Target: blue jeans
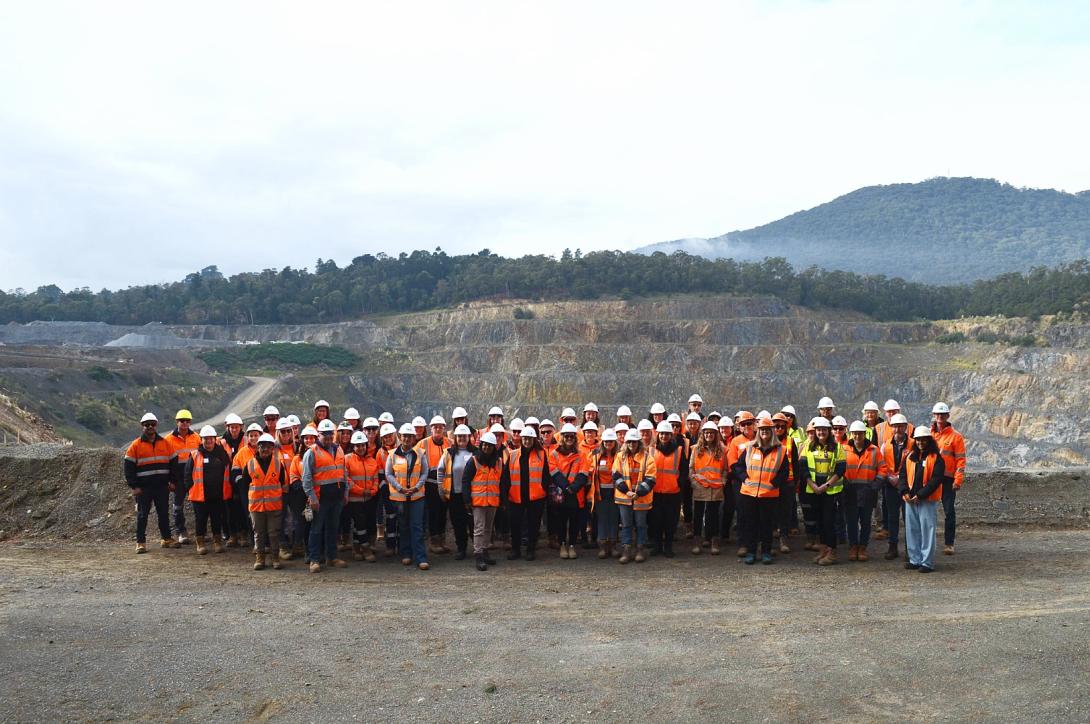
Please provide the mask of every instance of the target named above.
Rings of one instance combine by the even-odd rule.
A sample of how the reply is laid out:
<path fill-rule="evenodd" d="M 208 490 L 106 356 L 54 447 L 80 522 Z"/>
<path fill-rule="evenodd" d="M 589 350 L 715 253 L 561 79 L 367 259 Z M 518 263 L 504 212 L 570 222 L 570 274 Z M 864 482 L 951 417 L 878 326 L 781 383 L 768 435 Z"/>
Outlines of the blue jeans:
<path fill-rule="evenodd" d="M 420 500 L 395 503 L 398 508 L 399 551 L 402 558 L 411 558 L 415 564 L 419 564 L 427 561 L 424 526 L 426 511 L 426 499 L 422 498 Z"/>
<path fill-rule="evenodd" d="M 934 556 L 936 543 L 937 501 L 924 501 L 917 503 L 905 503 L 905 540 L 909 563 L 933 569 Z"/>
<path fill-rule="evenodd" d="M 597 538 L 600 542 L 617 540 L 620 517 L 619 510 L 621 506 L 617 505 L 613 496 L 613 489 L 603 489 L 602 500 L 597 503 L 595 512 L 597 517 Z"/>
<path fill-rule="evenodd" d="M 618 505 L 621 523 L 620 536 L 622 545 L 632 545 L 633 541 L 632 527 L 635 525 L 637 545 L 646 547 L 648 540 L 648 530 L 647 526 L 648 510 L 634 510 L 632 505 Z"/>
<path fill-rule="evenodd" d="M 311 523 L 308 544 L 308 562 L 320 562 L 324 559 L 327 564 L 338 558 L 337 551 L 337 538 L 339 530 L 341 512 L 344 506 L 344 484 L 328 484 L 322 487 L 318 510 L 314 511 L 314 517 Z"/>

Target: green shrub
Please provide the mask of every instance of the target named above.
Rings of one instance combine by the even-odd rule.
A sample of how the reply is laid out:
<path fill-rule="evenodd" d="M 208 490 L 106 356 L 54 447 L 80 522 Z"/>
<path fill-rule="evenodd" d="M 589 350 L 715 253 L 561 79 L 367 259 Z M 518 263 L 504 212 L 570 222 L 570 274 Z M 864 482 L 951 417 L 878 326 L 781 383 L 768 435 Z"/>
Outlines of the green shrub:
<path fill-rule="evenodd" d="M 941 335 L 936 338 L 936 341 L 941 344 L 957 344 L 965 342 L 967 338 L 965 334 L 959 331 L 955 331 Z"/>
<path fill-rule="evenodd" d="M 110 409 L 104 404 L 94 399 L 85 398 L 76 407 L 75 419 L 78 423 L 91 430 L 101 433 L 109 426 Z"/>
<path fill-rule="evenodd" d="M 513 311 L 513 318 L 517 320 L 527 320 L 534 319 L 535 316 L 534 311 L 520 307 L 515 307 Z"/>

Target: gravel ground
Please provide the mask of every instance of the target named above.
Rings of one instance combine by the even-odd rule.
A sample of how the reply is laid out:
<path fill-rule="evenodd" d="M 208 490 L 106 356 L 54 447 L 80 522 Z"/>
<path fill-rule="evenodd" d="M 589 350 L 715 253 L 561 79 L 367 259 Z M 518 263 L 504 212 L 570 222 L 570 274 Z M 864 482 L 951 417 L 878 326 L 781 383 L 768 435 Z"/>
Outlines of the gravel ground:
<path fill-rule="evenodd" d="M 0 720 L 415 720 L 430 721 L 813 720 L 944 719 L 1074 721 L 1090 720 L 1090 531 L 1022 531 L 1010 528 L 965 530 L 957 557 L 941 557 L 936 573 L 924 576 L 882 560 L 818 569 L 796 552 L 772 567 L 744 567 L 733 557 L 688 556 L 623 567 L 586 556 L 576 561 L 501 562 L 495 571 L 477 573 L 470 563 L 439 555 L 431 572 L 406 569 L 390 559 L 310 576 L 296 560 L 282 571 L 253 572 L 243 551 L 197 558 L 191 547 L 135 557 L 126 543 L 96 546 L 49 543 L 0 544 Z"/>

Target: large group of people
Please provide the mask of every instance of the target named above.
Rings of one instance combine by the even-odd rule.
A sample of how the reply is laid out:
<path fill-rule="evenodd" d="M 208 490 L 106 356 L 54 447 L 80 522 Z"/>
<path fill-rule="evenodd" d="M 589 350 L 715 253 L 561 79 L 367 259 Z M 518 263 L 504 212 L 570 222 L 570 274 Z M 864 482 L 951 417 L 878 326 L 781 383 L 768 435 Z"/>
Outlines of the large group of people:
<path fill-rule="evenodd" d="M 546 418 L 507 419 L 501 407 L 491 407 L 481 428 L 472 425 L 465 407 L 454 408 L 449 424 L 440 414 L 396 424 L 390 412 L 369 418 L 350 407 L 334 422 L 328 401 L 318 400 L 307 422 L 268 405 L 261 419 L 246 426 L 238 414 L 227 414 L 222 433 L 210 425 L 193 432 L 191 412 L 179 409 L 173 430 L 161 435 L 154 413 L 142 416 L 142 433 L 124 453 L 124 475 L 136 502 L 136 553 L 147 553 L 146 528 L 154 506 L 163 549 L 194 542 L 196 554 L 221 553 L 232 547 L 252 548 L 255 571 L 301 558 L 311 571 L 397 556 L 404 565 L 429 570 L 429 556 L 452 554 L 486 572 L 503 550 L 508 560 L 535 560 L 542 534 L 561 559 L 577 559 L 580 550 L 596 550 L 599 559 L 638 564 L 652 556 L 675 557 L 675 544 L 695 555 L 718 555 L 737 535 L 737 555 L 744 564 L 770 564 L 800 543 L 818 566 L 836 565 L 846 544 L 848 561 L 868 562 L 871 538 L 887 541 L 886 560 L 897 560 L 903 520 L 905 568 L 927 573 L 935 569 L 937 506 L 944 506 L 944 554 L 954 555 L 956 492 L 965 480 L 965 441 L 950 423 L 949 406 L 936 402 L 926 423 L 912 426 L 892 398 L 882 407 L 867 401 L 858 420 L 847 421 L 828 397 L 820 398 L 814 416 L 802 425 L 791 404 L 776 412 L 740 410 L 731 416 L 705 412 L 702 397 L 692 394 L 685 412 L 669 414 L 662 403 L 653 404 L 644 418 L 622 404 L 608 425 L 595 404 L 561 410 L 557 424 Z M 195 537 L 189 538 L 186 502 L 191 503 Z"/>

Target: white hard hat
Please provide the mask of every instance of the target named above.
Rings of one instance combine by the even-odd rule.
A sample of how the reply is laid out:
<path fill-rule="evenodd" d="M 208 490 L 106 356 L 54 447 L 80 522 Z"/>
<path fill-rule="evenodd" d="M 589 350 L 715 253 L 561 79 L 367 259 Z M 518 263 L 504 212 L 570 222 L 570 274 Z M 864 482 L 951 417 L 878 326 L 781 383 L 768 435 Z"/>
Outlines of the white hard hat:
<path fill-rule="evenodd" d="M 242 418 L 238 415 L 234 413 L 230 413 L 225 416 L 225 425 L 237 424 L 241 425 L 243 422 Z"/>
<path fill-rule="evenodd" d="M 716 410 L 714 410 L 709 413 L 708 413 L 707 417 L 710 418 L 714 417 L 715 418 L 720 419 L 723 417 L 721 413 Z"/>
<path fill-rule="evenodd" d="M 353 407 L 349 407 L 351 408 L 346 409 L 343 415 L 343 419 L 350 420 L 359 420 L 361 416 L 357 409 Z"/>
<path fill-rule="evenodd" d="M 787 414 L 797 417 L 796 409 L 791 405 L 785 405 L 781 408 L 781 412 Z"/>
<path fill-rule="evenodd" d="M 701 426 L 701 430 L 707 430 L 718 431 L 718 427 L 715 422 L 708 421 Z"/>
<path fill-rule="evenodd" d="M 203 438 L 206 437 L 217 437 L 218 435 L 214 427 L 207 425 L 202 427 L 200 431 L 199 436 Z"/>
<path fill-rule="evenodd" d="M 702 397 L 698 394 L 692 394 L 688 400 L 689 404 L 695 402 L 703 403 Z"/>
<path fill-rule="evenodd" d="M 637 424 L 637 431 L 648 430 L 654 430 L 654 424 L 649 420 L 645 419 L 641 419 Z M 672 433 L 672 427 L 671 430 Z"/>
<path fill-rule="evenodd" d="M 700 422 L 702 419 L 699 414 L 695 412 L 690 412 L 686 417 L 686 421 L 695 421 Z"/>
<path fill-rule="evenodd" d="M 630 429 L 629 425 L 623 422 L 619 422 L 621 423 L 617 423 L 613 429 L 619 434 Z"/>
<path fill-rule="evenodd" d="M 372 417 L 368 417 L 363 421 L 362 426 L 364 428 L 369 428 L 373 427 L 376 428 L 380 427 L 380 423 L 376 418 Z"/>
<path fill-rule="evenodd" d="M 494 406 L 489 409 L 488 414 L 490 416 L 504 416 L 503 409 L 498 406 Z"/>
<path fill-rule="evenodd" d="M 550 427 L 555 429 L 556 425 L 550 419 L 546 418 L 540 422 L 539 427 Z"/>
<path fill-rule="evenodd" d="M 621 405 L 617 410 L 616 416 L 620 417 L 623 416 L 632 416 L 632 412 L 630 408 L 626 405 Z"/>
<path fill-rule="evenodd" d="M 144 414 L 140 420 L 141 424 L 148 422 L 158 422 L 157 418 L 154 414 L 149 412 Z"/>
<path fill-rule="evenodd" d="M 300 433 L 300 437 L 311 436 L 318 437 L 318 433 L 316 429 L 312 425 L 308 425 L 302 429 Z"/>
<path fill-rule="evenodd" d="M 560 430 L 560 435 L 569 434 L 578 434 L 578 429 L 573 424 L 569 423 L 565 423 Z"/>
<path fill-rule="evenodd" d="M 733 419 L 725 417 L 721 417 L 718 426 L 720 429 L 725 428 L 733 428 Z"/>
<path fill-rule="evenodd" d="M 495 423 L 489 428 L 488 432 L 495 434 L 505 434 L 506 431 L 503 425 L 499 423 Z"/>
<path fill-rule="evenodd" d="M 618 436 L 617 431 L 611 428 L 606 428 L 603 432 L 601 438 L 603 442 L 608 441 L 618 441 Z"/>
<path fill-rule="evenodd" d="M 439 425 L 446 426 L 446 422 L 444 418 L 440 415 L 436 415 L 431 418 L 429 426 Z"/>
<path fill-rule="evenodd" d="M 528 416 L 524 422 L 525 426 L 540 425 L 539 419 L 533 416 Z"/>
<path fill-rule="evenodd" d="M 625 442 L 640 441 L 641 437 L 638 430 L 634 429 L 630 429 L 625 433 L 624 440 Z"/>
<path fill-rule="evenodd" d="M 660 403 L 654 403 L 650 408 L 650 414 L 664 414 L 666 410 L 664 406 Z"/>
<path fill-rule="evenodd" d="M 583 409 L 584 412 L 591 411 L 598 412 L 599 410 L 596 404 L 592 402 L 587 402 Z"/>
<path fill-rule="evenodd" d="M 671 413 L 666 419 L 667 422 L 674 423 L 674 422 L 681 423 L 682 421 L 680 415 L 676 413 Z"/>
<path fill-rule="evenodd" d="M 810 421 L 810 425 L 814 428 L 831 428 L 831 424 L 828 419 L 822 416 L 816 416 Z"/>
<path fill-rule="evenodd" d="M 415 428 L 412 423 L 403 423 L 401 427 L 398 432 L 402 435 L 414 435 L 415 437 L 416 432 Z"/>
<path fill-rule="evenodd" d="M 948 406 L 945 402 L 936 402 L 932 409 L 932 414 L 949 414 L 950 410 Z"/>
<path fill-rule="evenodd" d="M 378 420 L 381 422 L 394 423 L 394 418 L 391 412 L 384 412 L 379 415 Z"/>
<path fill-rule="evenodd" d="M 577 416 L 573 408 L 567 407 L 569 408 L 564 408 L 560 416 L 561 419 L 573 418 L 577 417 Z"/>
<path fill-rule="evenodd" d="M 932 437 L 931 429 L 926 425 L 919 425 L 914 429 L 913 436 L 916 439 Z"/>
<path fill-rule="evenodd" d="M 738 420 L 747 411 L 743 410 L 739 410 L 734 414 L 733 419 Z"/>
<path fill-rule="evenodd" d="M 656 430 L 657 433 L 673 433 L 673 428 L 670 422 L 664 420 L 658 423 Z"/>
<path fill-rule="evenodd" d="M 290 430 L 292 426 L 290 420 L 286 418 L 280 418 L 275 425 L 275 429 L 278 431 L 288 429 Z"/>
<path fill-rule="evenodd" d="M 263 427 L 256 423 L 251 423 L 246 429 L 247 433 L 254 431 L 259 432 L 263 432 Z"/>
<path fill-rule="evenodd" d="M 353 434 L 350 441 L 352 445 L 364 443 L 367 443 L 367 437 L 365 433 L 361 431 L 357 430 Z"/>
<path fill-rule="evenodd" d="M 321 399 L 314 403 L 313 409 L 316 410 L 320 407 L 324 407 L 329 408 L 330 406 L 328 402 L 323 399 Z"/>
<path fill-rule="evenodd" d="M 331 432 L 335 431 L 336 427 L 330 419 L 327 418 L 322 420 L 318 424 L 317 429 L 319 433 Z"/>
<path fill-rule="evenodd" d="M 891 398 L 887 400 L 884 404 L 883 409 L 886 411 L 896 410 L 900 410 L 901 408 L 900 404 L 895 400 Z"/>
<path fill-rule="evenodd" d="M 891 425 L 902 424 L 907 424 L 908 422 L 906 416 L 900 413 L 895 413 L 891 418 L 890 423 Z"/>
<path fill-rule="evenodd" d="M 427 421 L 421 416 L 417 416 L 412 419 L 411 424 L 414 428 L 419 427 L 427 427 Z"/>
<path fill-rule="evenodd" d="M 349 422 L 343 421 L 336 426 L 338 431 L 344 430 L 351 431 L 355 429 L 353 427 Z"/>
<path fill-rule="evenodd" d="M 298 416 L 294 414 L 290 414 L 286 418 L 292 426 L 297 426 L 301 424 L 301 420 Z"/>
<path fill-rule="evenodd" d="M 258 444 L 265 443 L 274 444 L 275 446 L 276 442 L 275 440 L 271 435 L 267 433 L 263 433 L 258 440 Z"/>
<path fill-rule="evenodd" d="M 494 434 L 490 432 L 485 432 L 487 433 L 482 434 L 479 441 L 481 443 L 488 443 L 493 445 L 497 445 L 497 439 Z"/>
<path fill-rule="evenodd" d="M 847 427 L 848 424 L 846 419 L 843 417 L 838 415 L 833 418 L 831 422 L 831 426 L 842 426 Z"/>
<path fill-rule="evenodd" d="M 525 428 L 526 426 L 521 418 L 515 417 L 510 423 L 510 427 L 511 431 L 519 431 Z"/>
<path fill-rule="evenodd" d="M 878 406 L 876 402 L 872 401 L 867 401 L 864 405 L 862 409 L 864 411 L 880 411 Z"/>
<path fill-rule="evenodd" d="M 269 416 L 274 415 L 279 416 L 279 411 L 275 406 L 269 405 L 264 409 L 263 416 Z"/>
<path fill-rule="evenodd" d="M 472 432 L 470 428 L 463 424 L 459 424 L 455 429 L 453 434 L 456 436 L 461 435 L 467 436 L 471 436 Z"/>
<path fill-rule="evenodd" d="M 766 419 L 771 419 L 772 415 L 768 410 L 761 409 L 757 414 L 756 417 L 757 420 Z"/>
<path fill-rule="evenodd" d="M 598 431 L 598 427 L 594 422 L 588 421 L 584 423 L 581 429 L 585 431 L 590 430 Z"/>
<path fill-rule="evenodd" d="M 397 430 L 393 424 L 389 423 L 384 423 L 379 430 L 379 434 L 380 438 L 388 436 L 390 434 L 395 434 Z"/>
<path fill-rule="evenodd" d="M 862 432 L 867 432 L 867 425 L 863 421 L 857 420 L 851 423 L 849 427 L 849 433 Z"/>
<path fill-rule="evenodd" d="M 834 408 L 836 407 L 831 398 L 827 397 L 823 397 L 818 401 L 817 408 Z"/>
<path fill-rule="evenodd" d="M 462 407 L 455 407 L 452 412 L 452 419 L 455 419 L 468 417 L 467 411 Z"/>
<path fill-rule="evenodd" d="M 537 439 L 537 434 L 533 427 L 526 426 L 521 430 L 520 435 L 521 437 L 532 438 Z"/>

